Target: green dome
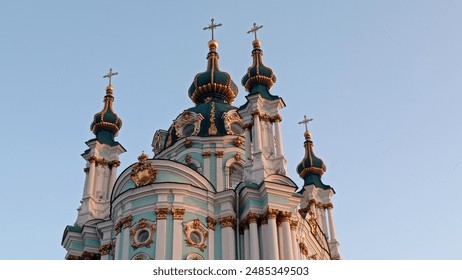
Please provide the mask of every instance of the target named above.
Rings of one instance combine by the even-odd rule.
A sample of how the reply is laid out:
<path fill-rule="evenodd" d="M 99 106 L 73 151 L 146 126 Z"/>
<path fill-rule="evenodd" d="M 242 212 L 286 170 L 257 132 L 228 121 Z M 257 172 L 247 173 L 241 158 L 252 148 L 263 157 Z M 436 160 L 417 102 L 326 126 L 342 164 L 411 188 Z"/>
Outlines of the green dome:
<path fill-rule="evenodd" d="M 263 53 L 261 49 L 261 45 L 259 40 L 253 40 L 253 46 L 254 48 L 252 52 L 253 61 L 253 65 L 248 68 L 246 75 L 242 78 L 241 83 L 246 89 L 249 94 L 255 94 L 259 93 L 264 97 L 270 99 L 277 98 L 268 92 L 276 81 L 276 77 L 272 69 L 264 65 L 262 59 Z"/>
<path fill-rule="evenodd" d="M 216 51 L 218 44 L 215 40 L 211 40 L 208 45 L 210 50 L 207 56 L 208 62 L 207 70 L 196 75 L 193 82 L 188 91 L 189 96 L 195 104 L 203 103 L 206 98 L 219 95 L 228 103 L 232 103 L 238 94 L 238 89 L 236 85 L 232 80 L 231 77 L 228 73 L 220 71 L 219 68 L 218 61 L 219 57 Z"/>
<path fill-rule="evenodd" d="M 92 122 L 90 126 L 91 131 L 96 135 L 98 140 L 102 141 L 103 143 L 112 144 L 114 143 L 114 136 L 117 136 L 118 132 L 122 126 L 122 121 L 114 111 L 112 107 L 114 100 L 113 93 L 113 89 L 111 85 L 106 88 L 106 95 L 104 98 L 104 107 L 102 111 L 95 114 Z"/>
<path fill-rule="evenodd" d="M 314 184 L 319 187 L 324 188 L 328 188 L 330 187 L 323 184 L 320 179 L 326 170 L 326 167 L 322 159 L 318 158 L 313 151 L 313 144 L 310 133 L 307 131 L 305 134 L 305 138 L 306 140 L 304 144 L 305 148 L 305 156 L 301 163 L 297 167 L 297 172 L 300 176 L 305 181 L 305 185 Z"/>

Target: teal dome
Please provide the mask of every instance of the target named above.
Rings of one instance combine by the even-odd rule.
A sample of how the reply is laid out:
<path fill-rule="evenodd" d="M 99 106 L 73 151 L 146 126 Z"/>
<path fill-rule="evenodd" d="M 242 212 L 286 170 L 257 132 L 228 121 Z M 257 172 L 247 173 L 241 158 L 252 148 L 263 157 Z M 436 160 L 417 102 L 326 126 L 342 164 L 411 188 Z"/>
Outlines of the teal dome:
<path fill-rule="evenodd" d="M 196 75 L 193 82 L 188 91 L 189 96 L 196 105 L 204 102 L 204 100 L 210 97 L 219 96 L 224 99 L 224 101 L 230 104 L 233 102 L 238 94 L 238 89 L 236 85 L 232 80 L 230 75 L 228 73 L 220 71 L 218 63 L 219 56 L 216 51 L 218 44 L 215 40 L 211 40 L 208 44 L 210 50 L 207 56 L 208 63 L 207 70 Z"/>
<path fill-rule="evenodd" d="M 305 156 L 301 162 L 297 167 L 297 172 L 300 176 L 305 181 L 305 185 L 314 184 L 319 187 L 326 188 L 330 187 L 323 184 L 320 179 L 326 170 L 326 167 L 322 159 L 318 158 L 313 151 L 313 144 L 310 133 L 307 131 L 305 134 L 305 140 L 304 144 L 305 148 Z"/>
<path fill-rule="evenodd" d="M 113 89 L 111 85 L 106 88 L 106 95 L 104 98 L 104 106 L 103 110 L 99 112 L 94 115 L 93 121 L 90 126 L 91 131 L 96 135 L 98 140 L 102 141 L 103 143 L 112 144 L 114 143 L 114 136 L 118 136 L 117 135 L 119 131 L 122 126 L 122 121 L 114 111 L 112 107 L 114 100 L 113 93 Z"/>
<path fill-rule="evenodd" d="M 261 49 L 261 44 L 259 40 L 253 40 L 253 46 L 254 48 L 252 52 L 253 61 L 253 65 L 248 68 L 246 75 L 242 78 L 241 83 L 250 94 L 254 94 L 259 93 L 268 98 L 273 98 L 273 96 L 268 92 L 276 81 L 276 77 L 272 69 L 264 65 L 262 59 L 263 53 Z"/>

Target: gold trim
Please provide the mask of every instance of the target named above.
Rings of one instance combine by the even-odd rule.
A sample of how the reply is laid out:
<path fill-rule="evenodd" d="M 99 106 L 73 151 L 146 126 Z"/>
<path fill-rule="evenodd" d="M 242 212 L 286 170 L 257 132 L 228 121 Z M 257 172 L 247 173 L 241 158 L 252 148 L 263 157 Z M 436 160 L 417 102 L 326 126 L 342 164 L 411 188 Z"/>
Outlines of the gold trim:
<path fill-rule="evenodd" d="M 212 230 L 215 230 L 215 227 L 217 222 L 212 217 L 208 216 L 207 219 L 207 227 Z"/>
<path fill-rule="evenodd" d="M 147 185 L 152 183 L 155 182 L 157 175 L 157 171 L 153 164 L 145 162 L 146 161 L 148 156 L 144 153 L 138 157 L 139 161 L 132 169 L 131 173 L 130 174 L 131 179 L 134 181 L 136 187 Z"/>
<path fill-rule="evenodd" d="M 157 208 L 154 210 L 157 216 L 157 220 L 160 220 L 168 218 L 167 217 L 167 213 L 168 215 L 169 208 Z"/>
<path fill-rule="evenodd" d="M 211 152 L 209 151 L 205 152 L 202 152 L 202 157 L 205 158 L 209 158 L 211 156 Z"/>
<path fill-rule="evenodd" d="M 208 232 L 204 227 L 200 221 L 199 219 L 193 219 L 195 220 L 189 222 L 184 226 L 184 230 L 186 238 L 185 240 L 187 245 L 187 246 L 192 247 L 198 248 L 199 250 L 204 251 L 204 250 L 207 246 L 205 245 L 208 237 Z M 192 233 L 195 232 L 201 236 L 201 239 L 199 243 L 194 242 L 191 238 L 191 233 Z"/>
<path fill-rule="evenodd" d="M 215 155 L 217 158 L 222 158 L 224 154 L 224 152 L 222 151 L 217 151 L 216 150 Z"/>
<path fill-rule="evenodd" d="M 211 135 L 216 135 L 217 133 L 217 128 L 215 124 L 215 104 L 213 101 L 211 105 L 210 118 L 210 126 L 208 130 L 208 133 Z"/>
<path fill-rule="evenodd" d="M 234 157 L 235 161 L 240 161 L 241 159 L 241 157 L 239 153 L 236 153 Z"/>
<path fill-rule="evenodd" d="M 258 220 L 260 216 L 260 214 L 249 212 L 251 213 L 248 213 L 245 219 L 248 223 L 257 223 Z"/>
<path fill-rule="evenodd" d="M 176 208 L 172 208 L 171 211 L 172 211 L 173 219 L 176 220 L 183 220 L 184 215 L 185 213 L 185 209 Z"/>
<path fill-rule="evenodd" d="M 300 242 L 299 244 L 300 252 L 303 255 L 308 256 L 308 249 L 305 243 Z"/>
<path fill-rule="evenodd" d="M 234 138 L 233 143 L 235 147 L 239 147 L 243 144 L 243 140 L 239 137 L 235 139 Z"/>
<path fill-rule="evenodd" d="M 269 220 L 270 219 L 276 219 L 279 212 L 279 210 L 277 209 L 268 209 L 266 213 L 265 213 Z"/>
<path fill-rule="evenodd" d="M 296 231 L 298 226 L 298 221 L 292 220 L 289 221 L 290 227 L 290 228 L 292 231 Z"/>
<path fill-rule="evenodd" d="M 132 215 L 130 215 L 126 216 L 127 217 L 121 219 L 120 222 L 123 228 L 123 229 L 128 228 L 132 226 L 132 222 L 133 218 Z"/>
<path fill-rule="evenodd" d="M 230 227 L 234 229 L 235 231 L 236 227 L 236 219 L 231 215 L 217 219 L 220 224 L 222 229 L 225 228 Z"/>
<path fill-rule="evenodd" d="M 101 256 L 108 255 L 110 251 L 112 248 L 112 243 L 107 243 L 109 244 L 105 244 L 98 247 L 100 248 L 98 249 L 101 255 Z"/>
<path fill-rule="evenodd" d="M 141 218 L 138 222 L 136 226 L 136 227 L 131 230 L 130 231 L 130 236 L 132 240 L 132 245 L 133 249 L 136 249 L 140 247 L 145 247 L 150 248 L 150 244 L 154 243 L 153 242 L 153 235 L 156 229 L 156 224 L 148 221 L 146 218 Z M 141 230 L 147 230 L 149 233 L 149 237 L 143 242 L 138 242 L 136 239 L 137 235 L 140 231 Z"/>

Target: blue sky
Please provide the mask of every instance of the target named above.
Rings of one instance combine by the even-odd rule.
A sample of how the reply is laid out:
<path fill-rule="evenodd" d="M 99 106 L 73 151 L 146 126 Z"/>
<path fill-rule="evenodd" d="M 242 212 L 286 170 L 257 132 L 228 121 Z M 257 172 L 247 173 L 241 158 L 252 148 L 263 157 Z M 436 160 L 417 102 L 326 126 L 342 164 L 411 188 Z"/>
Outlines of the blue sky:
<path fill-rule="evenodd" d="M 303 127 L 297 124 L 305 114 L 315 120 L 310 125 L 316 153 L 328 166 L 322 181 L 334 187 L 337 193 L 333 199 L 337 235 L 344 259 L 461 259 L 461 252 L 462 140 L 462 97 L 462 1 L 359 1 L 146 1 L 45 1 L 1 1 L 0 6 L 0 113 L 2 154 L 0 161 L 0 219 L 3 223 L 0 239 L 0 259 L 64 259 L 65 252 L 60 245 L 63 229 L 75 220 L 83 189 L 85 161 L 79 156 L 86 148 L 85 142 L 94 136 L 89 129 L 93 114 L 102 109 L 107 80 L 101 78 L 111 67 L 120 74 L 113 79 L 116 111 L 124 122 L 118 140 L 128 151 L 121 156 L 121 171 L 136 160 L 141 151 L 149 151 L 153 133 L 160 128 L 166 129 L 177 115 L 193 104 L 186 94 L 195 74 L 205 69 L 210 33 L 202 30 L 213 18 L 224 25 L 216 31 L 221 70 L 228 71 L 237 85 L 251 63 L 252 35 L 245 34 L 255 22 L 264 26 L 259 35 L 264 53 L 264 63 L 273 69 L 278 79 L 271 92 L 282 97 L 287 106 L 281 113 L 286 158 L 290 176 L 301 186 L 295 167 L 303 157 Z M 240 85 L 236 106 L 244 103 L 245 89 Z"/>

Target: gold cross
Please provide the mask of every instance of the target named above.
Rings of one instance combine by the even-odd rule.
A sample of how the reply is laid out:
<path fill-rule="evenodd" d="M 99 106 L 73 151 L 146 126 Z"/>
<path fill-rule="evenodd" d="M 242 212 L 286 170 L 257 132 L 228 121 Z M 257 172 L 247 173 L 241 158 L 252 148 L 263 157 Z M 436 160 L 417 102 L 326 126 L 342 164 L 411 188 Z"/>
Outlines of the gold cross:
<path fill-rule="evenodd" d="M 253 25 L 253 28 L 247 32 L 247 34 L 254 33 L 255 37 L 255 40 L 257 40 L 257 31 L 263 27 L 262 25 L 257 25 L 255 22 Z"/>
<path fill-rule="evenodd" d="M 308 131 L 308 124 L 311 120 L 312 121 L 314 120 L 311 118 L 307 118 L 306 114 L 304 117 L 304 120 L 297 123 L 299 124 L 303 124 L 305 125 L 305 129 L 307 133 Z"/>
<path fill-rule="evenodd" d="M 113 76 L 118 75 L 118 72 L 112 72 L 112 68 L 111 67 L 108 74 L 107 72 L 107 74 L 102 77 L 104 78 L 108 78 L 109 80 L 109 86 L 111 86 L 112 75 Z"/>
<path fill-rule="evenodd" d="M 220 23 L 216 24 L 214 23 L 214 19 L 212 18 L 211 20 L 211 24 L 208 26 L 203 28 L 203 30 L 205 30 L 210 29 L 212 34 L 212 40 L 214 40 L 214 29 L 223 25 Z"/>

